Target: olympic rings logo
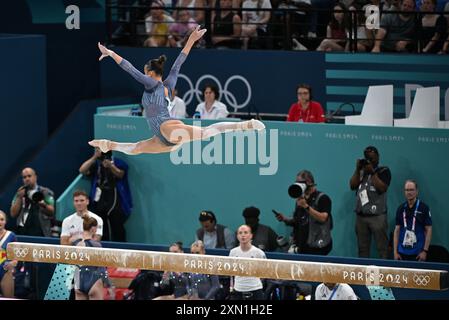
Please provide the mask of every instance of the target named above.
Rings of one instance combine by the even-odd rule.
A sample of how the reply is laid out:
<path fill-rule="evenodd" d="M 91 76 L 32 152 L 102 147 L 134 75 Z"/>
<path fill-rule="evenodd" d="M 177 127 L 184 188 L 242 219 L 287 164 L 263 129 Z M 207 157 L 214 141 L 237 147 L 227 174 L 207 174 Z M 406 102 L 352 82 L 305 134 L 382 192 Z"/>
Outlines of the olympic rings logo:
<path fill-rule="evenodd" d="M 413 281 L 419 286 L 427 286 L 430 281 L 430 276 L 426 275 L 416 275 L 416 273 L 413 277 Z"/>
<path fill-rule="evenodd" d="M 189 89 L 184 94 L 182 98 L 187 106 L 190 104 L 195 96 L 198 102 L 198 103 L 202 102 L 202 91 L 200 88 L 201 83 L 206 79 L 211 79 L 217 86 L 220 92 L 220 96 L 224 98 L 228 106 L 234 109 L 234 112 L 247 106 L 251 100 L 252 95 L 252 91 L 251 86 L 244 76 L 236 75 L 231 76 L 225 83 L 223 88 L 220 81 L 214 76 L 209 74 L 204 75 L 199 78 L 194 86 L 192 81 L 184 74 L 179 74 L 178 78 L 184 79 L 188 83 Z M 247 94 L 246 100 L 241 103 L 238 102 L 234 94 L 229 90 L 229 86 L 233 80 L 239 80 L 246 86 Z"/>
<path fill-rule="evenodd" d="M 23 258 L 27 256 L 28 252 L 28 248 L 15 248 L 14 251 L 14 255 L 19 258 Z"/>

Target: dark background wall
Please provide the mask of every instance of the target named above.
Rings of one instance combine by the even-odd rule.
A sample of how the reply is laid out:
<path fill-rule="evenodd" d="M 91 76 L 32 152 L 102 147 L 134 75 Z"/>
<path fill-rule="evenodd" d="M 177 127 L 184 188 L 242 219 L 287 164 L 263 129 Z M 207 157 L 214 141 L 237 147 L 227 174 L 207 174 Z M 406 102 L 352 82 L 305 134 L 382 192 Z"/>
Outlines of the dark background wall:
<path fill-rule="evenodd" d="M 0 146 L 3 155 L 0 164 L 0 181 L 7 181 L 10 175 L 10 168 L 19 162 L 23 162 L 29 154 L 33 153 L 45 143 L 47 136 L 47 101 L 45 36 L 13 35 L 0 35 L 0 48 L 2 64 L 0 75 Z"/>
<path fill-rule="evenodd" d="M 0 13 L 0 33 L 29 34 L 40 34 L 46 37 L 48 112 L 48 126 L 50 135 L 81 99 L 95 98 L 98 94 L 99 82 L 99 66 L 97 58 L 98 49 L 96 45 L 98 41 L 104 41 L 106 34 L 104 19 L 104 0 L 99 1 L 91 0 L 76 0 L 72 1 L 58 0 L 49 0 L 45 1 L 39 0 L 16 0 L 12 1 L 2 1 Z M 65 22 L 69 15 L 64 12 L 68 5 L 77 5 L 80 9 L 80 29 L 67 29 Z M 18 60 L 25 64 L 32 63 L 32 60 Z"/>
<path fill-rule="evenodd" d="M 6 209 L 4 202 L 11 184 L 19 184 L 20 169 L 31 164 L 32 160 L 39 157 L 39 149 L 58 129 L 80 101 L 99 97 L 99 69 L 97 41 L 105 41 L 104 0 L 75 0 L 71 1 L 59 0 L 16 0 L 1 2 L 0 15 L 0 33 L 37 35 L 32 37 L 24 37 L 9 43 L 3 42 L 5 47 L 0 48 L 2 60 L 2 72 L 0 73 L 1 139 L 2 150 L 8 150 L 8 156 L 3 158 L 0 165 L 0 207 Z M 65 13 L 66 6 L 74 4 L 80 7 L 80 29 L 67 29 L 65 21 L 69 15 Z M 48 185 L 63 183 L 65 185 L 71 180 L 62 180 L 56 176 L 41 174 L 41 183 Z M 60 156 L 55 149 L 50 158 L 59 160 Z M 78 126 L 77 131 L 92 129 L 91 124 L 89 128 Z M 55 167 L 54 163 L 47 159 L 46 166 Z M 28 42 L 17 44 L 25 38 Z M 28 129 L 32 129 L 32 134 L 28 134 Z M 35 78 L 39 71 L 39 79 Z"/>

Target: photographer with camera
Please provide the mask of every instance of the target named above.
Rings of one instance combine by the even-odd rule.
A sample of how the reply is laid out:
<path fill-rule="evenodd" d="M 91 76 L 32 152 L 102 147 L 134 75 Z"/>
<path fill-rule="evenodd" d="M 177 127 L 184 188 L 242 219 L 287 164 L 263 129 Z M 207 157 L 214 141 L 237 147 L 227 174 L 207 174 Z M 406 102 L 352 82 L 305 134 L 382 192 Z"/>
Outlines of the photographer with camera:
<path fill-rule="evenodd" d="M 295 206 L 295 211 L 292 218 L 287 218 L 281 213 L 275 213 L 277 220 L 285 223 L 285 224 L 293 227 L 293 244 L 288 251 L 291 253 L 297 253 L 319 255 L 327 255 L 332 249 L 332 243 L 331 232 L 333 225 L 331 210 L 332 205 L 331 200 L 326 194 L 317 190 L 313 175 L 309 170 L 301 170 L 296 177 L 296 183 L 290 186 L 288 190 L 290 196 L 296 200 Z"/>
<path fill-rule="evenodd" d="M 128 183 L 128 165 L 123 160 L 112 156 L 112 150 L 106 153 L 102 153 L 99 148 L 95 148 L 94 155 L 83 163 L 79 169 L 80 173 L 92 179 L 89 210 L 95 213 L 103 219 L 103 235 L 102 240 L 107 241 L 111 241 L 126 242 L 126 233 L 124 223 L 131 213 L 132 205 L 132 199 Z"/>
<path fill-rule="evenodd" d="M 51 237 L 51 226 L 55 211 L 54 202 L 53 191 L 37 184 L 37 176 L 35 171 L 31 168 L 26 168 L 22 170 L 23 185 L 18 189 L 12 201 L 10 212 L 11 216 L 16 219 L 16 227 L 15 231 L 17 235 L 40 236 Z"/>
<path fill-rule="evenodd" d="M 356 231 L 358 243 L 358 257 L 369 258 L 370 254 L 371 236 L 374 236 L 378 252 L 380 258 L 384 259 L 388 259 L 388 244 L 387 203 L 387 192 L 391 179 L 391 173 L 388 167 L 384 166 L 379 166 L 379 154 L 377 149 L 373 146 L 368 146 L 364 151 L 364 158 L 357 159 L 355 170 L 350 180 L 350 186 L 351 190 L 356 190 Z"/>

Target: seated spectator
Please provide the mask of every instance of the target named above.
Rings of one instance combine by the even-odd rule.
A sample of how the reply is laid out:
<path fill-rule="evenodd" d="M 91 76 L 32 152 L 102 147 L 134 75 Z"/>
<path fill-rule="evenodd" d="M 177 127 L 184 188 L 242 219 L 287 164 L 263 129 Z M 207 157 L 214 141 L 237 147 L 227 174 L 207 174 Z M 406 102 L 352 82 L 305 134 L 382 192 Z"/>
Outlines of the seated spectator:
<path fill-rule="evenodd" d="M 424 14 L 421 19 L 422 29 L 421 35 L 422 43 L 422 53 L 436 53 L 442 50 L 443 46 L 447 33 L 447 22 L 446 18 L 442 15 L 435 13 L 433 14 Z M 436 8 L 436 0 L 423 0 L 421 6 L 420 11 L 425 12 L 434 12 Z"/>
<path fill-rule="evenodd" d="M 252 240 L 252 244 L 265 252 L 274 251 L 278 248 L 277 240 L 278 236 L 274 230 L 270 227 L 259 223 L 260 210 L 255 207 L 248 207 L 243 210 L 243 216 L 245 219 L 245 224 L 251 227 L 252 232 L 253 236 Z"/>
<path fill-rule="evenodd" d="M 414 0 L 401 0 L 400 10 L 402 13 L 397 14 L 384 12 L 381 17 L 380 28 L 376 33 L 375 42 L 372 52 L 390 51 L 395 52 L 402 52 L 415 50 L 416 30 L 415 18 L 413 13 L 415 9 L 415 4 Z"/>
<path fill-rule="evenodd" d="M 220 288 L 219 277 L 216 275 L 203 274 L 193 273 L 189 273 L 189 300 L 195 300 L 199 299 L 204 300 L 214 300 L 217 292 Z M 196 240 L 191 246 L 191 254 L 198 254 L 202 255 L 206 254 L 204 244 L 201 240 Z"/>
<path fill-rule="evenodd" d="M 160 286 L 163 291 L 169 291 L 169 295 L 163 295 L 155 298 L 152 300 L 173 300 L 177 299 L 184 300 L 188 297 L 188 290 L 189 282 L 188 273 L 177 272 L 173 272 L 165 271 L 162 276 L 162 279 L 160 283 Z M 184 253 L 182 246 L 182 242 L 178 241 L 169 246 L 169 252 L 174 253 Z"/>
<path fill-rule="evenodd" d="M 242 30 L 241 21 L 241 17 L 232 10 L 231 11 L 232 4 L 232 0 L 217 0 L 220 4 L 220 9 L 216 15 L 214 11 L 212 22 L 212 42 L 215 48 L 233 48 L 237 49 L 241 47 L 241 42 L 240 38 Z"/>
<path fill-rule="evenodd" d="M 60 242 L 61 245 L 70 245 L 77 240 L 82 239 L 84 229 L 83 228 L 83 217 L 92 217 L 96 219 L 98 223 L 95 228 L 96 232 L 94 240 L 100 241 L 103 234 L 103 222 L 102 218 L 95 214 L 87 210 L 89 203 L 89 197 L 85 191 L 80 190 L 76 190 L 73 194 L 73 204 L 75 208 L 76 212 L 68 216 L 63 220 L 62 224 L 62 228 Z"/>
<path fill-rule="evenodd" d="M 396 226 L 394 232 L 394 260 L 426 261 L 429 248 L 432 236 L 432 221 L 429 207 L 422 201 L 418 197 L 418 186 L 415 180 L 406 180 L 404 187 L 404 192 L 406 201 L 399 206 L 396 213 Z"/>
<path fill-rule="evenodd" d="M 382 11 L 399 11 L 400 9 L 400 5 L 399 0 L 386 0 L 383 2 Z"/>
<path fill-rule="evenodd" d="M 188 116 L 187 112 L 186 111 L 186 106 L 184 100 L 177 96 L 178 92 L 177 89 L 174 89 L 174 93 L 172 95 L 172 99 L 170 103 L 170 106 L 169 113 L 171 117 L 179 119 L 182 118 L 187 118 Z"/>
<path fill-rule="evenodd" d="M 107 279 L 107 272 L 105 267 L 89 266 L 77 266 L 74 277 L 75 291 L 75 296 L 76 300 L 104 300 L 104 295 L 103 291 L 104 287 L 103 282 Z M 82 237 L 72 242 L 72 245 L 76 246 L 102 248 L 102 247 L 100 242 L 95 240 L 97 232 L 98 220 L 94 217 L 85 215 L 83 218 L 83 230 Z"/>
<path fill-rule="evenodd" d="M 169 28 L 170 24 L 175 20 L 163 11 L 164 5 L 160 0 L 154 0 L 151 5 L 151 9 L 148 15 L 145 19 L 145 26 L 148 37 L 144 42 L 144 47 L 160 47 L 167 46 L 168 42 Z"/>
<path fill-rule="evenodd" d="M 347 35 L 349 27 L 347 9 L 342 3 L 337 3 L 334 7 L 334 12 L 331 19 L 327 27 L 326 39 L 324 39 L 318 47 L 316 51 L 344 51 L 347 39 Z"/>
<path fill-rule="evenodd" d="M 12 201 L 10 212 L 11 216 L 16 219 L 16 226 L 15 233 L 19 235 L 36 236 L 40 236 L 51 237 L 51 227 L 55 212 L 54 203 L 54 196 L 53 191 L 48 188 L 41 186 L 37 184 L 37 175 L 33 168 L 26 168 L 22 170 L 22 177 L 23 185 L 17 191 Z"/>
<path fill-rule="evenodd" d="M 348 30 L 347 38 L 353 41 L 356 40 L 357 52 L 365 52 L 370 51 L 373 45 L 374 34 L 373 34 L 372 30 L 368 30 L 365 25 L 366 19 L 365 15 L 363 11 L 355 12 L 359 10 L 354 4 L 349 7 L 349 12 L 353 12 L 352 17 L 355 17 L 355 22 L 357 25 L 357 37 L 355 38 L 352 30 Z M 345 51 L 352 51 L 352 47 L 350 49 L 351 41 L 347 41 Z"/>
<path fill-rule="evenodd" d="M 189 8 L 188 13 L 189 11 L 189 15 L 195 22 L 196 23 L 204 23 L 205 19 L 205 10 L 196 10 L 194 9 L 204 8 L 206 5 L 206 1 L 208 0 L 177 0 L 176 3 L 176 7 L 181 8 Z M 173 18 L 178 21 L 179 17 L 178 14 L 178 10 L 173 11 Z"/>
<path fill-rule="evenodd" d="M 0 210 L 0 292 L 2 297 L 9 298 L 14 298 L 14 275 L 15 267 L 17 264 L 17 260 L 8 260 L 6 256 L 6 250 L 8 243 L 14 242 L 16 241 L 16 237 L 14 233 L 6 229 L 7 216 L 4 212 Z"/>
<path fill-rule="evenodd" d="M 119 158 L 112 155 L 112 151 L 102 153 L 99 148 L 95 148 L 94 155 L 83 163 L 79 168 L 79 172 L 84 175 L 91 178 L 90 209 L 101 217 L 104 221 L 103 238 L 104 241 L 111 241 L 126 242 L 126 231 L 124 225 L 131 212 L 133 204 L 128 182 L 128 167 L 127 163 Z"/>
<path fill-rule="evenodd" d="M 301 122 L 320 123 L 325 121 L 324 112 L 322 106 L 317 102 L 312 100 L 312 88 L 307 84 L 301 84 L 297 86 L 296 91 L 298 99 L 296 103 L 292 104 L 289 110 L 287 118 L 287 122 Z"/>
<path fill-rule="evenodd" d="M 317 286 L 315 293 L 315 300 L 358 300 L 357 296 L 349 285 L 344 283 L 322 283 Z"/>
<path fill-rule="evenodd" d="M 172 23 L 169 27 L 169 31 L 168 40 L 170 47 L 184 47 L 188 37 L 187 36 L 197 25 L 196 21 L 190 17 L 190 12 L 187 10 L 180 10 L 177 15 L 176 22 Z"/>
<path fill-rule="evenodd" d="M 297 0 L 292 3 L 300 4 L 299 8 L 304 7 L 308 8 L 308 1 L 310 1 L 311 8 L 313 8 L 313 11 L 304 12 L 303 15 L 310 17 L 310 23 L 308 35 L 309 38 L 316 38 L 318 34 L 318 36 L 324 36 L 325 32 L 322 30 L 333 15 L 332 9 L 336 1 L 334 0 Z M 340 1 L 347 7 L 350 5 L 344 1 Z"/>
<path fill-rule="evenodd" d="M 203 94 L 204 102 L 198 104 L 195 111 L 199 113 L 201 119 L 219 119 L 226 118 L 229 114 L 229 113 L 225 104 L 219 101 L 218 102 L 219 96 L 219 90 L 215 85 L 207 84 L 203 90 Z"/>
<path fill-rule="evenodd" d="M 269 0 L 245 0 L 242 5 L 242 30 L 243 44 L 242 49 L 248 49 L 249 39 L 256 39 L 267 34 L 267 24 L 271 17 L 270 11 L 249 11 L 244 9 L 272 9 L 271 4 Z"/>
<path fill-rule="evenodd" d="M 260 278 L 254 277 L 235 276 L 233 282 L 231 279 L 231 300 L 263 300 L 264 298 L 263 285 Z M 238 228 L 237 235 L 239 246 L 232 249 L 229 254 L 230 257 L 251 258 L 266 259 L 266 256 L 264 252 L 251 244 L 252 236 L 251 229 L 248 225 L 243 225 Z"/>
<path fill-rule="evenodd" d="M 231 249 L 235 247 L 235 236 L 233 232 L 228 228 L 220 224 L 217 224 L 216 215 L 211 211 L 201 211 L 199 218 L 202 227 L 196 231 L 195 239 L 203 241 L 204 245 L 206 249 L 221 248 Z"/>

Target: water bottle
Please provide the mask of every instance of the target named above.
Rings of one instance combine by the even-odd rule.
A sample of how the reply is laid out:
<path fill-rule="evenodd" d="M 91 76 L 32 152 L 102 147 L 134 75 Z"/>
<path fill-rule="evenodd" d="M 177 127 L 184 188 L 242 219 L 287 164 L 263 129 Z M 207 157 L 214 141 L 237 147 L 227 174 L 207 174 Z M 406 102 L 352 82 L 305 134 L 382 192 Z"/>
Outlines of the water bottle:
<path fill-rule="evenodd" d="M 195 112 L 193 116 L 193 119 L 200 119 L 201 117 L 201 116 L 200 112 Z"/>
<path fill-rule="evenodd" d="M 134 116 L 142 116 L 142 112 L 139 106 L 137 107 L 133 107 L 131 110 L 131 115 Z"/>

